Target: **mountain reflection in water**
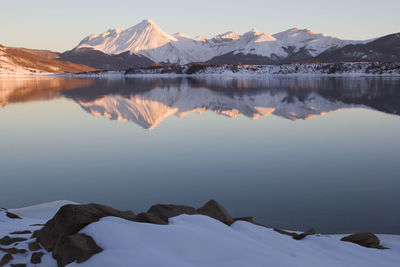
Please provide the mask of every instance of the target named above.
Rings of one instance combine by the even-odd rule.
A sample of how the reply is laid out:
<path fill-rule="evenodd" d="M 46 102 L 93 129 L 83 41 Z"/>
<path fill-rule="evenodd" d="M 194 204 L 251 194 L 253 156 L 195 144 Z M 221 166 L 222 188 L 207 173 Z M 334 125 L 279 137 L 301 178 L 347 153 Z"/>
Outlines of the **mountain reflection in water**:
<path fill-rule="evenodd" d="M 378 233 L 399 233 L 399 159 L 400 143 L 397 136 L 400 131 L 400 79 L 371 77 L 274 77 L 263 78 L 176 78 L 104 79 L 44 78 L 0 79 L 0 123 L 1 127 L 0 160 L 0 204 L 10 208 L 19 207 L 66 198 L 81 203 L 98 202 L 122 209 L 131 209 L 139 213 L 155 203 L 185 204 L 197 207 L 210 199 L 218 199 L 235 217 L 254 216 L 256 220 L 267 225 L 284 229 L 308 230 L 312 226 L 322 233 L 371 231 Z M 184 119 L 166 118 L 173 115 L 181 117 L 194 112 L 206 112 L 203 116 L 189 116 Z M 114 124 L 106 118 L 128 122 Z M 91 114 L 105 118 L 96 119 Z M 320 116 L 331 111 L 329 116 Z"/>
<path fill-rule="evenodd" d="M 202 113 L 208 110 L 232 118 L 242 115 L 252 119 L 273 115 L 292 120 L 308 119 L 316 115 L 321 115 L 341 109 L 356 108 L 365 108 L 398 115 L 400 108 L 400 92 L 399 88 L 400 80 L 380 78 L 294 77 L 271 77 L 264 79 L 239 79 L 209 78 L 205 79 L 189 78 L 164 79 L 160 78 L 119 79 L 115 80 L 79 79 L 54 78 L 50 79 L 32 79 L 0 81 L 0 105 L 37 100 L 50 99 L 63 96 L 74 100 L 86 111 L 95 116 L 103 116 L 113 120 L 127 121 L 135 123 L 147 129 L 153 129 L 166 118 L 173 115 L 181 117 L 193 112 Z"/>

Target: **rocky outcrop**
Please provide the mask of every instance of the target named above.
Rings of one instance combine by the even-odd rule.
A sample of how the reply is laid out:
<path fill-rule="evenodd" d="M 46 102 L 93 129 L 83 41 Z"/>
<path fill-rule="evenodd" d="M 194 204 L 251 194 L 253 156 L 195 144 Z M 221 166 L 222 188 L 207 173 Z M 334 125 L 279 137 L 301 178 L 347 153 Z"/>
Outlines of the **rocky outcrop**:
<path fill-rule="evenodd" d="M 100 248 L 90 236 L 83 234 L 75 234 L 66 237 L 60 240 L 57 245 L 53 251 L 53 257 L 56 259 L 59 266 L 64 266 L 75 261 L 79 263 L 83 262 L 89 259 L 91 256 L 101 252 L 103 248 Z"/>
<path fill-rule="evenodd" d="M 161 225 L 165 225 L 169 224 L 167 222 L 163 220 L 159 217 L 158 216 L 151 213 L 145 212 L 146 213 L 141 213 L 136 216 L 136 220 L 137 222 L 146 223 L 157 224 Z"/>
<path fill-rule="evenodd" d="M 351 242 L 357 244 L 361 246 L 369 248 L 384 249 L 384 247 L 380 245 L 380 241 L 378 237 L 372 233 L 368 232 L 364 232 L 362 233 L 358 233 L 343 237 L 340 241 Z"/>
<path fill-rule="evenodd" d="M 66 205 L 60 208 L 53 218 L 47 222 L 43 228 L 33 234 L 45 249 L 53 252 L 53 256 L 57 261 L 59 266 L 64 266 L 69 263 L 75 261 L 81 262 L 88 259 L 91 256 L 102 251 L 90 237 L 76 233 L 89 224 L 100 220 L 101 218 L 109 216 L 119 217 L 127 220 L 134 221 L 135 219 L 135 214 L 131 211 L 119 211 L 107 206 L 96 204 L 88 204 L 86 205 Z"/>
<path fill-rule="evenodd" d="M 167 205 L 161 204 L 157 204 L 159 205 L 153 205 L 147 212 L 147 213 L 152 214 L 159 217 L 162 220 L 167 223 L 169 218 L 178 216 L 184 214 L 192 215 L 198 213 L 195 208 L 187 206 L 179 205 L 173 205 L 169 204 Z"/>
<path fill-rule="evenodd" d="M 223 206 L 216 201 L 214 200 L 210 200 L 203 206 L 197 210 L 198 213 L 204 215 L 208 216 L 220 221 L 225 224 L 229 226 L 234 222 L 233 218 L 231 216 Z"/>
<path fill-rule="evenodd" d="M 109 216 L 119 217 L 125 219 L 133 221 L 135 220 L 135 214 L 131 211 L 119 211 L 107 206 L 96 204 L 78 205 L 74 205 L 66 205 L 60 208 L 53 218 L 47 222 L 43 228 L 37 232 L 37 238 L 47 251 L 52 251 L 60 240 L 68 236 L 76 233 L 89 224 L 100 220 L 101 218 Z"/>

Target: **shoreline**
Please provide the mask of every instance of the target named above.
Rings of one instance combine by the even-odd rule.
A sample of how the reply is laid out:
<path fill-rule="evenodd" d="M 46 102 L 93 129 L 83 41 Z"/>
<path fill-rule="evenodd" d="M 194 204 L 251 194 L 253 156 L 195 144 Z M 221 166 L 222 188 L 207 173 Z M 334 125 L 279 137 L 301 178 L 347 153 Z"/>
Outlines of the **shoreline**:
<path fill-rule="evenodd" d="M 233 218 L 217 201 L 210 201 L 198 209 L 187 206 L 175 205 L 154 205 L 146 212 L 136 214 L 131 211 L 119 211 L 109 207 L 97 204 L 82 205 L 66 200 L 45 203 L 18 209 L 0 210 L 0 259 L 8 259 L 11 264 L 35 262 L 35 266 L 129 266 L 135 263 L 139 266 L 213 266 L 305 266 L 364 266 L 397 266 L 400 256 L 400 235 L 361 233 L 348 236 L 344 234 L 320 234 L 313 229 L 303 233 L 269 228 L 256 222 L 251 217 Z M 356 235 L 369 237 L 362 243 L 356 243 L 345 239 Z"/>
<path fill-rule="evenodd" d="M 156 65 L 143 68 L 135 68 L 124 70 L 109 70 L 79 73 L 22 73 L 8 74 L 0 73 L 0 78 L 27 77 L 61 77 L 94 78 L 140 78 L 144 77 L 157 78 L 164 77 L 168 78 L 187 77 L 223 77 L 230 78 L 244 77 L 248 78 L 279 77 L 383 77 L 400 78 L 400 63 L 370 62 L 346 62 L 344 63 L 321 63 L 270 65 L 220 65 L 201 63 L 194 63 L 183 65 Z"/>

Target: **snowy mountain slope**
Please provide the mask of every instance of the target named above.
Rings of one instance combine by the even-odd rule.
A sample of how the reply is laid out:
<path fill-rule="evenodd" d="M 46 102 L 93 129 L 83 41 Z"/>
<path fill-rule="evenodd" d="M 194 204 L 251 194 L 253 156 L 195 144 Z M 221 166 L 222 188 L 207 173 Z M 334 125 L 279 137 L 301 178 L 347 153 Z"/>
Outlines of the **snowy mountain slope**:
<path fill-rule="evenodd" d="M 329 49 L 336 48 L 340 48 L 346 45 L 351 44 L 362 43 L 362 41 L 356 41 L 342 40 L 338 38 L 327 35 L 328 34 L 317 33 L 307 29 L 292 28 L 286 31 L 281 32 L 273 35 L 276 39 L 280 41 L 287 47 L 292 47 L 294 48 L 293 52 L 295 53 L 300 51 L 300 49 L 305 48 L 309 52 L 312 57 L 316 56 Z"/>
<path fill-rule="evenodd" d="M 195 38 L 179 33 L 172 35 L 167 34 L 158 26 L 150 20 L 143 20 L 142 22 L 128 29 L 114 29 L 101 34 L 93 34 L 83 39 L 75 49 L 86 48 L 92 48 L 103 52 L 107 54 L 118 54 L 129 51 L 134 54 L 145 56 L 155 62 L 176 63 L 183 64 L 193 62 L 201 62 L 208 61 L 216 57 L 228 54 L 239 55 L 255 55 L 268 58 L 278 63 L 293 54 L 305 49 L 307 55 L 314 57 L 327 50 L 340 48 L 346 45 L 359 43 L 362 41 L 348 41 L 344 40 L 324 34 L 319 34 L 307 29 L 299 29 L 295 28 L 272 35 L 268 33 L 258 31 L 254 29 L 242 35 L 234 32 L 229 32 L 215 36 L 214 38 L 206 39 L 200 36 Z"/>

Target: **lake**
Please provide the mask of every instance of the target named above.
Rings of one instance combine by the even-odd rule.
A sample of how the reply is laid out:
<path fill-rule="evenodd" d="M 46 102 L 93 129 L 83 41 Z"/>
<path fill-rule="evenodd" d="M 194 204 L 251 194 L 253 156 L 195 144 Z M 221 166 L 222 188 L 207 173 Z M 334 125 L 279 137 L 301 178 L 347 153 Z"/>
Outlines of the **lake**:
<path fill-rule="evenodd" d="M 256 220 L 269 226 L 295 230 L 305 230 L 312 227 L 322 233 L 345 233 L 365 231 L 400 234 L 400 79 L 372 77 L 295 77 L 273 76 L 268 78 L 225 78 L 221 77 L 193 78 L 80 79 L 76 78 L 26 78 L 0 79 L 0 206 L 12 208 L 63 199 L 84 203 L 92 202 L 105 204 L 121 209 L 131 209 L 138 213 L 157 203 L 183 204 L 198 207 L 210 199 L 215 199 L 224 205 L 235 217 L 254 216 Z"/>

